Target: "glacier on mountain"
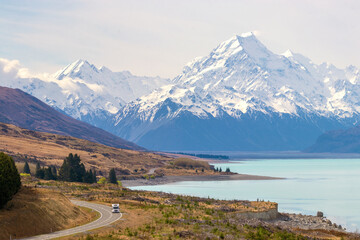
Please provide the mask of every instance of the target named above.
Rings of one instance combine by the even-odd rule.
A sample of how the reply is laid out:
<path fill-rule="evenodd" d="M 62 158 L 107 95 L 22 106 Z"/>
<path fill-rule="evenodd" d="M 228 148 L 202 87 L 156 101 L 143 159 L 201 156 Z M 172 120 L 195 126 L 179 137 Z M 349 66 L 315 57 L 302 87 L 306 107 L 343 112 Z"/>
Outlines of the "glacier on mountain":
<path fill-rule="evenodd" d="M 299 109 L 305 112 L 313 113 L 324 116 L 335 115 L 339 117 L 349 117 L 360 112 L 359 104 L 356 99 L 360 91 L 357 83 L 359 78 L 359 70 L 349 68 L 342 70 L 326 64 L 316 65 L 300 54 L 294 54 L 289 50 L 282 55 L 272 53 L 251 34 L 244 34 L 245 37 L 235 36 L 221 44 L 211 52 L 209 56 L 198 59 L 186 65 L 182 73 L 173 80 L 173 84 L 169 85 L 140 98 L 136 103 L 139 107 L 139 111 L 146 120 L 155 118 L 150 113 L 156 114 L 151 108 L 168 98 L 182 105 L 182 110 L 187 110 L 198 116 L 205 116 L 209 113 L 216 118 L 220 109 L 234 117 L 239 117 L 248 111 L 252 111 L 285 113 L 297 115 Z"/>
<path fill-rule="evenodd" d="M 255 142 L 249 145 L 243 142 L 237 146 L 232 143 L 230 148 L 234 150 L 298 150 L 306 146 L 307 141 L 315 141 L 316 137 L 324 131 L 331 129 L 346 127 L 356 122 L 360 111 L 359 96 L 359 70 L 352 66 L 345 69 L 339 69 L 329 64 L 323 64 L 317 65 L 302 55 L 293 53 L 289 50 L 280 55 L 271 52 L 251 33 L 239 35 L 225 41 L 212 50 L 208 56 L 196 58 L 185 66 L 182 73 L 172 80 L 171 84 L 162 87 L 149 94 L 129 103 L 119 111 L 115 118 L 115 133 L 149 148 L 163 150 L 221 150 L 228 147 L 218 142 L 219 138 L 230 138 L 236 141 L 240 140 L 229 131 L 225 130 L 224 124 L 228 124 L 235 128 L 247 128 L 254 124 L 260 129 L 263 125 L 267 125 L 264 130 L 269 134 L 284 139 L 271 148 L 267 146 L 272 144 L 265 142 L 259 144 Z M 212 121 L 216 121 L 208 128 L 218 127 L 229 134 L 226 136 L 213 134 L 205 130 L 196 133 L 197 129 L 193 129 L 198 137 L 191 136 L 195 142 L 191 145 L 179 143 L 186 142 L 186 136 L 182 140 L 180 135 L 197 122 L 201 122 L 202 127 Z M 303 136 L 303 139 L 295 140 L 297 131 L 284 130 L 280 125 L 293 125 L 296 130 L 296 123 L 304 129 L 310 130 L 309 137 Z M 250 143 L 260 133 L 255 129 L 243 129 L 246 133 L 236 133 L 240 136 L 246 137 Z M 167 147 L 151 140 L 158 137 L 158 141 L 166 141 Z M 210 138 L 214 139 L 213 143 L 209 142 L 205 149 L 200 142 L 207 142 Z M 193 119 L 185 123 L 185 119 Z M 170 132 L 178 136 L 171 136 Z M 163 133 L 169 130 L 169 134 Z M 169 145 L 172 140 L 173 144 Z"/>

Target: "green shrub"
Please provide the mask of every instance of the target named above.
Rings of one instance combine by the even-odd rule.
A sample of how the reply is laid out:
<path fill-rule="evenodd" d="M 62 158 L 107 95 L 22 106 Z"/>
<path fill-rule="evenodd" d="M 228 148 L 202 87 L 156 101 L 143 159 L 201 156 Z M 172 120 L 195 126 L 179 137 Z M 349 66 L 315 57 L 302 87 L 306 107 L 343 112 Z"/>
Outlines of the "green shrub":
<path fill-rule="evenodd" d="M 8 201 L 12 199 L 13 195 L 17 193 L 21 186 L 20 174 L 19 174 L 14 162 L 12 158 L 4 153 L 0 151 L 0 208 L 2 208 Z"/>
<path fill-rule="evenodd" d="M 28 173 L 20 173 L 20 176 L 25 177 L 30 177 L 30 174 Z"/>
<path fill-rule="evenodd" d="M 97 183 L 99 184 L 103 184 L 107 183 L 107 179 L 105 177 L 101 177 Z"/>

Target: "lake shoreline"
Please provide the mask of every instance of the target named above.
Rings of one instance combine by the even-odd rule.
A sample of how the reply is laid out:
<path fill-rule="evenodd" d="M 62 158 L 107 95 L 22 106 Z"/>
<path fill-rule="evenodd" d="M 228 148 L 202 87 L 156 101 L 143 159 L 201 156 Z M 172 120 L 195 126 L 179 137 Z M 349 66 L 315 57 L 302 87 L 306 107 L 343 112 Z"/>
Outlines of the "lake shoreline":
<path fill-rule="evenodd" d="M 254 175 L 242 174 L 233 174 L 229 175 L 200 175 L 178 176 L 166 176 L 160 177 L 153 179 L 149 179 L 121 180 L 123 186 L 126 187 L 149 186 L 147 185 L 161 185 L 173 183 L 177 182 L 192 181 L 225 181 L 248 180 L 280 180 L 285 178 Z"/>

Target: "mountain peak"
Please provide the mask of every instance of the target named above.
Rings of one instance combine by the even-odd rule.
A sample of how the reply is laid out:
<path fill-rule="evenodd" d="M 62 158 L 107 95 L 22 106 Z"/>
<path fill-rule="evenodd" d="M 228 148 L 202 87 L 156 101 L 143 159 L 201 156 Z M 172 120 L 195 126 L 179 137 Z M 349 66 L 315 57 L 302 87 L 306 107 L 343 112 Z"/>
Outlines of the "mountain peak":
<path fill-rule="evenodd" d="M 263 49 L 267 49 L 266 48 L 256 37 L 253 32 L 246 32 L 248 33 L 243 33 L 239 35 L 235 35 L 227 40 L 218 45 L 218 47 L 214 49 L 213 53 L 219 54 L 226 53 L 233 54 L 241 51 L 244 50 L 249 53 L 255 48 Z"/>
<path fill-rule="evenodd" d="M 284 53 L 280 54 L 282 55 L 286 57 L 287 58 L 295 56 L 294 55 L 293 51 L 292 51 L 289 49 L 287 49 Z"/>
<path fill-rule="evenodd" d="M 239 38 L 240 37 L 243 38 L 247 38 L 252 37 L 256 38 L 254 33 L 252 32 L 247 32 L 240 34 Z"/>
<path fill-rule="evenodd" d="M 97 67 L 92 64 L 90 64 L 87 60 L 79 59 L 68 65 L 64 68 L 54 74 L 54 77 L 57 79 L 61 80 L 65 77 L 77 77 L 80 72 L 83 71 L 93 71 L 98 72 L 99 70 Z"/>

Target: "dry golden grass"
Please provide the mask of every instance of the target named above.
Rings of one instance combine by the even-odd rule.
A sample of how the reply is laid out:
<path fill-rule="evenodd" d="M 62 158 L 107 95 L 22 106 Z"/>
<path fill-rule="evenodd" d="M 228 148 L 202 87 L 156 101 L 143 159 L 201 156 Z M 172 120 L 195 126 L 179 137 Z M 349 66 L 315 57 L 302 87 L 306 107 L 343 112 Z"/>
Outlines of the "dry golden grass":
<path fill-rule="evenodd" d="M 32 131 L 20 128 L 12 125 L 4 124 L 0 124 L 0 150 L 14 157 L 15 161 L 20 162 L 28 161 L 29 163 L 39 161 L 43 165 L 51 165 L 60 166 L 66 156 L 70 153 L 77 153 L 80 157 L 86 168 L 93 168 L 99 171 L 107 173 L 111 168 L 115 168 L 120 172 L 123 170 L 128 171 L 128 174 L 135 174 L 134 169 L 139 174 L 144 174 L 150 169 L 164 166 L 169 161 L 174 159 L 149 152 L 142 152 L 115 148 L 72 137 Z M 21 171 L 21 166 L 19 166 Z"/>
<path fill-rule="evenodd" d="M 139 178 L 147 174 L 150 169 L 158 169 L 154 172 L 159 176 L 166 175 L 172 176 L 187 175 L 221 175 L 210 169 L 208 162 L 184 158 L 175 159 L 167 156 L 150 152 L 144 152 L 115 148 L 72 137 L 40 132 L 32 131 L 7 124 L 0 123 L 0 150 L 13 157 L 20 172 L 22 172 L 25 160 L 29 163 L 32 175 L 35 173 L 35 166 L 38 161 L 43 166 L 61 166 L 65 157 L 70 153 L 76 154 L 80 155 L 82 161 L 87 169 L 94 168 L 99 176 L 107 176 L 108 172 L 111 168 L 115 168 L 118 176 L 130 179 L 135 178 Z"/>
<path fill-rule="evenodd" d="M 19 173 L 23 173 L 23 169 L 24 169 L 25 162 L 15 162 L 15 164 L 19 172 Z M 29 165 L 30 170 L 31 174 L 35 174 L 36 170 L 36 164 L 34 163 L 28 163 Z"/>
<path fill-rule="evenodd" d="M 120 203 L 120 209 L 124 214 L 122 220 L 115 223 L 110 226 L 92 231 L 87 238 L 87 233 L 70 236 L 61 239 L 91 239 L 98 240 L 133 239 L 205 239 L 208 237 L 211 239 L 222 239 L 221 235 L 227 239 L 339 239 L 344 236 L 344 239 L 353 239 L 350 234 L 333 231 L 323 231 L 319 230 L 309 231 L 297 229 L 286 230 L 266 224 L 264 231 L 260 231 L 261 235 L 265 231 L 272 236 L 268 238 L 264 238 L 264 235 L 257 238 L 258 226 L 259 222 L 255 221 L 249 221 L 236 217 L 236 214 L 246 211 L 255 212 L 266 211 L 270 209 L 277 208 L 277 204 L 272 202 L 242 201 L 230 201 L 184 196 L 162 193 L 142 191 L 133 191 L 119 188 L 114 185 L 108 184 L 102 186 L 76 183 L 61 183 L 50 181 L 40 181 L 44 184 L 56 184 L 67 196 L 76 197 L 85 200 L 89 200 L 101 203 Z M 250 232 L 254 233 L 255 238 L 246 238 Z"/>
<path fill-rule="evenodd" d="M 84 224 L 93 220 L 96 218 L 95 213 L 81 209 L 72 204 L 64 195 L 56 191 L 45 189 L 23 187 L 10 202 L 8 202 L 4 209 L 0 210 L 0 239 L 9 239 L 10 235 L 14 238 L 17 238 L 47 233 Z"/>
<path fill-rule="evenodd" d="M 173 165 L 176 166 L 185 168 L 189 168 L 194 169 L 192 168 L 199 169 L 206 169 L 210 170 L 210 166 L 208 162 L 202 161 L 198 161 L 188 158 L 178 158 L 173 161 Z"/>

